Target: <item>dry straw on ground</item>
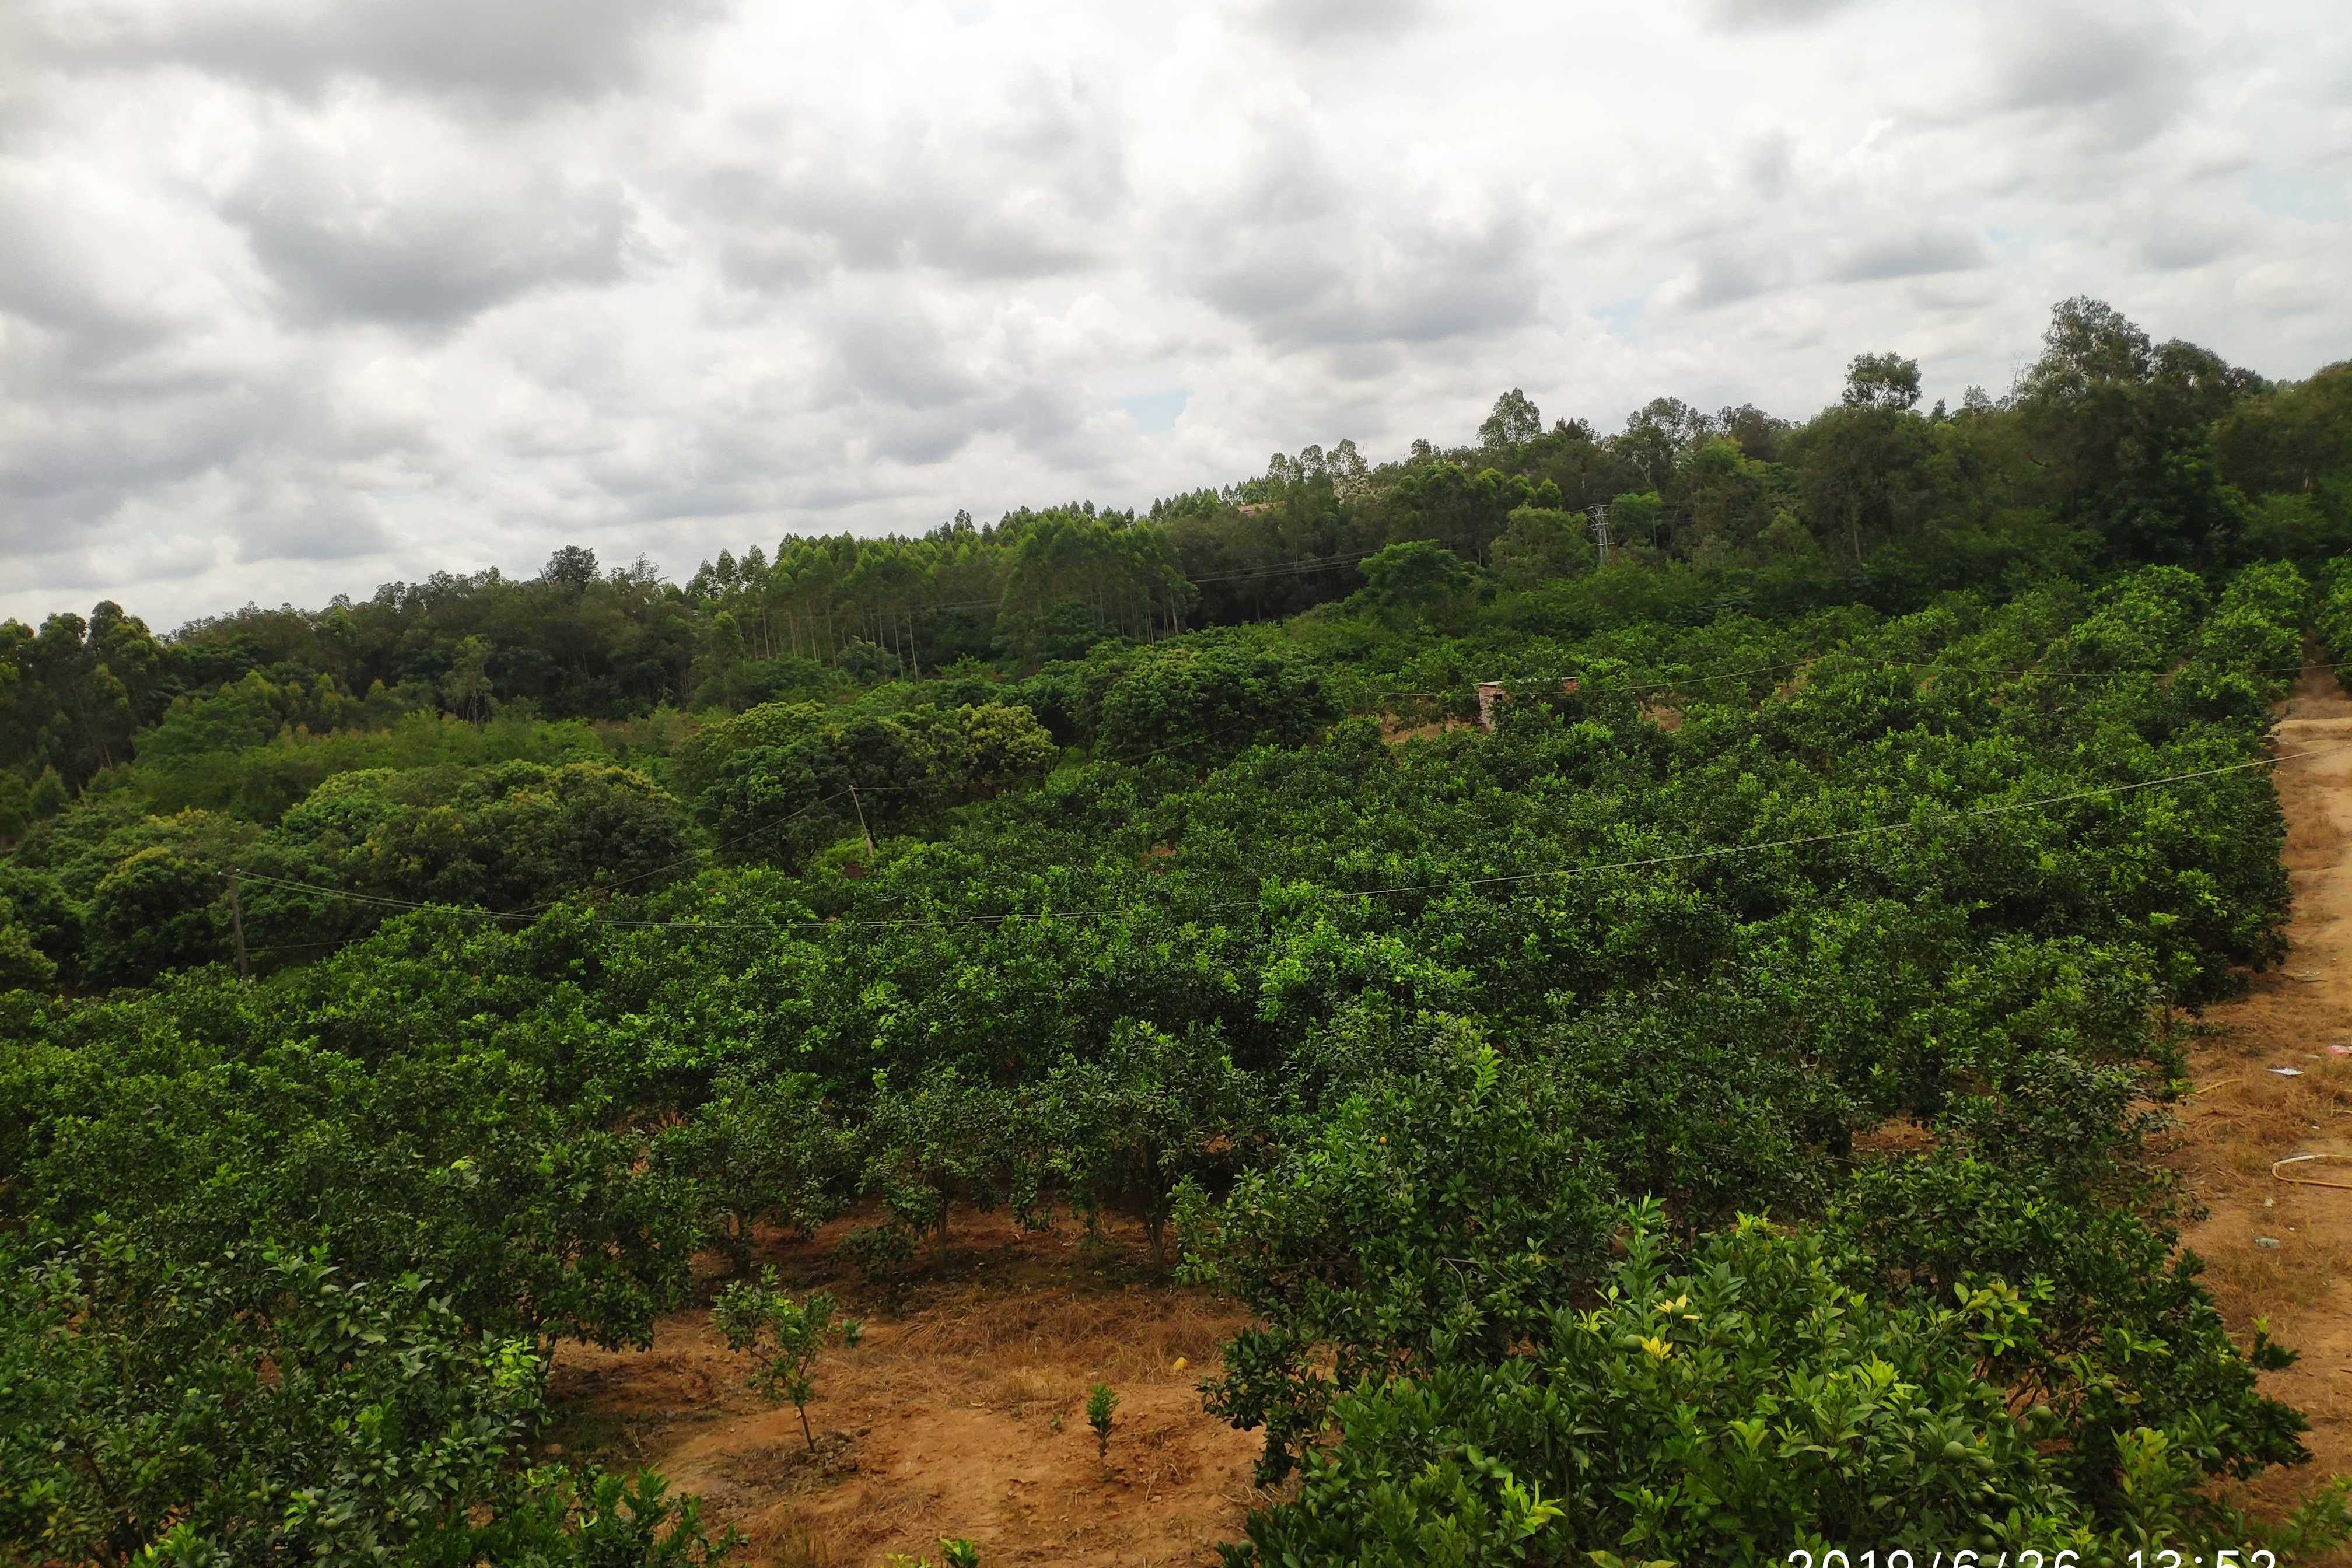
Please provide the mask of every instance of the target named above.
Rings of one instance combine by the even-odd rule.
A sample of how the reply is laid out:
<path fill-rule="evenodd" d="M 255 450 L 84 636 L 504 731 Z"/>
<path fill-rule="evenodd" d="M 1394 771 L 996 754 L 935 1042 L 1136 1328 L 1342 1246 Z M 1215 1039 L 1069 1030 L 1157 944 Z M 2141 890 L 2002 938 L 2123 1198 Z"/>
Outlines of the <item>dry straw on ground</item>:
<path fill-rule="evenodd" d="M 2282 970 L 2258 977 L 2245 998 L 2211 1009 L 2189 1058 L 2194 1092 L 2182 1104 L 2164 1156 L 2207 1214 L 2183 1239 L 2210 1267 L 2204 1281 L 2242 1339 L 2263 1318 L 2282 1342 L 2302 1352 L 2296 1366 L 2263 1377 L 2264 1390 L 2302 1408 L 2311 1417 L 2311 1467 L 2266 1474 L 2243 1489 L 2246 1501 L 2263 1510 L 2284 1509 L 2330 1475 L 2352 1472 L 2352 1192 L 2289 1183 L 2273 1176 L 2273 1162 L 2298 1153 L 2352 1154 L 2352 1060 L 2326 1049 L 2352 1040 L 2352 752 L 2281 765 L 2276 779 L 2289 829 L 2285 856 L 2294 892 L 2291 953 Z M 2316 671 L 2306 678 L 2279 726 L 2278 745 L 2288 750 L 2352 739 L 2352 701 Z M 2316 1561 L 2352 1564 L 2351 1551 Z M 2292 1079 L 2267 1070 L 2277 1066 L 2299 1068 Z"/>
<path fill-rule="evenodd" d="M 810 1244 L 770 1246 L 762 1255 L 804 1283 L 823 1282 L 866 1316 L 866 1342 L 824 1363 L 811 1412 L 823 1451 L 813 1459 L 803 1451 L 793 1413 L 756 1400 L 699 1309 L 664 1320 L 649 1352 L 615 1353 L 567 1344 L 557 1362 L 555 1394 L 570 1414 L 558 1439 L 655 1469 L 706 1499 L 711 1518 L 746 1532 L 752 1563 L 866 1565 L 888 1552 L 929 1552 L 941 1534 L 971 1537 L 991 1565 L 1213 1563 L 1215 1542 L 1234 1537 L 1249 1504 L 1258 1442 L 1203 1413 L 1197 1384 L 1244 1319 L 1213 1298 L 1150 1279 L 1141 1269 L 1141 1237 L 1115 1230 L 1106 1246 L 1071 1227 L 1024 1237 L 1002 1217 L 959 1215 L 949 1250 L 896 1305 L 842 1279 L 827 1255 L 833 1231 Z M 1097 1381 L 1117 1386 L 1121 1404 L 1107 1464 L 1097 1460 L 1083 1410 L 1087 1391 Z"/>

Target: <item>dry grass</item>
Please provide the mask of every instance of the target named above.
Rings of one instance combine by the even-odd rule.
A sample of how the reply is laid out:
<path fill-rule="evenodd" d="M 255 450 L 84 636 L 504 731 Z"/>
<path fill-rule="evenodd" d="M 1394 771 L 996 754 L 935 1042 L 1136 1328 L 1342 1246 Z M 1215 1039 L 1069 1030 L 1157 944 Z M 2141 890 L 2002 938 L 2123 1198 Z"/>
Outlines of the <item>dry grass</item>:
<path fill-rule="evenodd" d="M 827 1537 L 802 1524 L 786 1526 L 770 1551 L 769 1561 L 779 1568 L 838 1568 L 842 1562 Z"/>
<path fill-rule="evenodd" d="M 2305 1078 L 2275 1079 L 2265 1070 L 2275 1053 L 2240 1035 L 2216 1047 L 2217 1052 L 2255 1045 L 2242 1071 L 2189 1100 L 2167 1151 L 2168 1164 L 2185 1177 L 2188 1190 L 2210 1213 L 2191 1233 L 2190 1244 L 2208 1266 L 2207 1284 L 2232 1322 L 2322 1310 L 2352 1273 L 2352 1224 L 2347 1224 L 2352 1193 L 2283 1181 L 2273 1175 L 2273 1163 L 2294 1153 L 2341 1151 L 2352 1126 L 2352 1067 L 2305 1059 Z"/>
<path fill-rule="evenodd" d="M 1902 1153 L 1914 1154 L 1925 1153 L 1935 1145 L 1934 1131 L 1918 1121 L 1906 1117 L 1889 1120 L 1855 1133 L 1853 1142 L 1853 1152 L 1858 1156 Z"/>
<path fill-rule="evenodd" d="M 1381 714 L 1380 720 L 1382 739 L 1390 744 L 1402 744 L 1411 741 L 1429 739 L 1459 731 L 1476 731 L 1479 727 L 1475 721 L 1448 717 L 1427 722 L 1408 724 L 1392 715 Z"/>
<path fill-rule="evenodd" d="M 2244 1338 L 2261 1321 L 2302 1356 L 2293 1368 L 2263 1375 L 2263 1390 L 2302 1409 L 2310 1419 L 2311 1467 L 2267 1473 L 2237 1491 L 2242 1502 L 2263 1513 L 2283 1512 L 2336 1473 L 2352 1472 L 2352 1193 L 2275 1179 L 2273 1162 L 2296 1152 L 2352 1153 L 2352 1061 L 2326 1048 L 2352 1039 L 2352 753 L 2284 763 L 2275 773 L 2289 830 L 2284 855 L 2294 891 L 2292 952 L 2282 972 L 2255 978 L 2247 996 L 2211 1010 L 2189 1060 L 2194 1092 L 2179 1105 L 2178 1125 L 2163 1142 L 2162 1156 L 2205 1213 L 2183 1240 L 2208 1266 L 2204 1280 L 2232 1329 Z M 2307 679 L 2279 728 L 2282 752 L 2352 737 L 2352 703 L 2329 684 Z M 2352 1563 L 2352 1551 L 2297 1563 Z M 2300 1069 L 2292 1079 L 2269 1070 L 2279 1066 Z"/>

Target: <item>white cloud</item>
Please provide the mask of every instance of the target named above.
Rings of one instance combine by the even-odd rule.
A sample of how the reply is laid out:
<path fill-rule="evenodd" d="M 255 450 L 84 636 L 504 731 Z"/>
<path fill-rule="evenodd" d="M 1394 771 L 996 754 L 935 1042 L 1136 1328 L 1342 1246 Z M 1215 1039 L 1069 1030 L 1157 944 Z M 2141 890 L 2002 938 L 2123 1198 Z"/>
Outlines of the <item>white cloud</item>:
<path fill-rule="evenodd" d="M 1290 41 L 1306 44 L 1367 41 L 1394 41 L 1429 17 L 1433 9 L 1430 0 L 1238 0 L 1234 8 L 1237 19 Z"/>
<path fill-rule="evenodd" d="M 719 12 L 714 0 L 31 0 L 25 29 L 34 48 L 68 66 L 95 69 L 179 65 L 255 84 L 308 94 L 352 77 L 480 102 L 521 102 L 602 93 L 642 80 L 655 47 L 667 37 Z"/>
<path fill-rule="evenodd" d="M 1867 237 L 1844 251 L 1830 274 L 1838 282 L 1870 282 L 1974 270 L 1991 266 L 1992 253 L 1981 235 L 1953 222 L 1935 222 L 1905 226 Z"/>
<path fill-rule="evenodd" d="M 1860 0 L 1689 0 L 1680 6 L 1437 6 L 1422 0 L 1192 0 L 1169 7 L 896 0 L 828 10 L 760 0 L 30 0 L 7 14 L 12 69 L 0 105 L 0 614 L 33 616 L 111 595 L 162 625 L 251 600 L 309 603 L 441 569 L 530 568 L 567 540 L 672 567 L 793 529 L 902 529 L 1084 495 L 1118 505 L 1258 470 L 1269 451 L 1350 437 L 1373 455 L 1468 436 L 1503 386 L 1609 428 L 1657 394 L 1803 415 L 1831 398 L 1853 352 L 1893 347 L 1923 356 L 1930 397 L 2007 382 L 2054 300 L 2083 290 L 2273 376 L 2342 356 L 2352 310 L 2332 280 L 2347 235 L 2352 25 L 2326 0 L 2006 0 L 1961 14 Z"/>
<path fill-rule="evenodd" d="M 1706 12 L 1718 26 L 1733 29 L 1754 29 L 1799 26 L 1822 20 L 1841 11 L 1849 10 L 1867 0 L 1706 0 Z"/>
<path fill-rule="evenodd" d="M 617 181 L 534 161 L 483 158 L 447 125 L 404 108 L 366 103 L 343 109 L 326 128 L 297 124 L 277 130 L 219 205 L 220 214 L 244 232 L 257 262 L 280 291 L 283 312 L 298 324 L 328 326 L 373 321 L 426 328 L 446 328 L 527 292 L 558 286 L 609 284 L 619 279 L 634 227 L 631 205 Z"/>

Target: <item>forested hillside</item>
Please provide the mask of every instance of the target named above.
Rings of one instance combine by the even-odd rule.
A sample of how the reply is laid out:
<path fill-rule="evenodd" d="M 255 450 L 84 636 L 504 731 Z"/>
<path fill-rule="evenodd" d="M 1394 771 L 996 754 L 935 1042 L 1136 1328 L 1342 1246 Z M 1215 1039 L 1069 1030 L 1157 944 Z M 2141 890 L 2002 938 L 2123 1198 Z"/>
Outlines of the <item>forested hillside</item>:
<path fill-rule="evenodd" d="M 1207 1409 L 1262 1436 L 1267 1498 L 1227 1555 L 1254 1563 L 1771 1563 L 1825 1545 L 2124 1553 L 2228 1540 L 2315 1551 L 2347 1532 L 2340 1489 L 2286 1520 L 2238 1518 L 2217 1482 L 2301 1461 L 2304 1418 L 2255 1387 L 2292 1350 L 2232 1338 L 2175 1243 L 2180 1197 L 2142 1156 L 2179 1082 L 2189 1020 L 2284 952 L 2273 707 L 2306 669 L 2352 667 L 2352 366 L 2275 384 L 2074 300 L 2014 389 L 1923 411 L 1916 363 L 1861 354 L 1840 403 L 1802 421 L 1656 400 L 1610 436 L 1506 394 L 1471 444 L 1372 466 L 1345 441 L 1139 513 L 1071 505 L 900 539 L 792 539 L 708 563 L 683 584 L 567 549 L 536 579 L 437 577 L 315 612 L 249 609 L 158 637 L 115 605 L 0 631 L 0 1555 L 16 1562 L 689 1563 L 730 1554 L 691 1500 L 544 1450 L 553 1343 L 632 1344 L 710 1296 L 693 1268 L 752 1279 L 775 1237 L 835 1227 L 841 1280 L 881 1292 L 933 1267 L 961 1220 L 1135 1223 L 1148 1268 L 1227 1293 L 1254 1317 L 1202 1383 Z"/>

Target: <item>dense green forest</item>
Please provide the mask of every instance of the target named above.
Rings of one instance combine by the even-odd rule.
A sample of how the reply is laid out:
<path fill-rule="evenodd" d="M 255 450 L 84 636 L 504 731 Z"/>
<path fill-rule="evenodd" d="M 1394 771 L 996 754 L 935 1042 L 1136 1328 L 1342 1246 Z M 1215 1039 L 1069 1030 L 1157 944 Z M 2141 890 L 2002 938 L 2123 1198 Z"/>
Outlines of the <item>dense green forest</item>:
<path fill-rule="evenodd" d="M 684 584 L 565 549 L 534 579 L 441 576 L 312 611 L 249 609 L 158 636 L 114 604 L 0 632 L 0 1557 L 38 1562 L 690 1563 L 723 1558 L 690 1499 L 541 1453 L 552 1342 L 644 1343 L 704 1252 L 747 1274 L 762 1234 L 855 1219 L 843 1251 L 870 1279 L 919 1272 L 963 1214 L 1126 1215 L 1169 1274 L 1232 1293 L 1255 1318 L 1202 1391 L 1211 1411 L 1262 1434 L 1276 1497 L 1227 1552 L 1235 1563 L 1767 1563 L 1819 1543 L 2121 1552 L 2221 1538 L 2312 1544 L 2346 1527 L 2338 1493 L 2284 1522 L 2236 1520 L 2210 1483 L 2302 1460 L 2303 1418 L 2254 1387 L 2291 1350 L 2233 1341 L 2175 1243 L 2179 1197 L 2140 1155 L 2179 1079 L 2182 1018 L 2281 956 L 2286 902 L 2270 710 L 2310 665 L 2352 662 L 2352 364 L 2276 384 L 2072 300 L 2014 389 L 1922 410 L 1915 363 L 1859 355 L 1839 403 L 1801 422 L 1657 399 L 1609 436 L 1505 394 L 1472 443 L 1372 466 L 1348 443 L 1275 458 L 1263 477 L 1122 512 L 1074 504 L 898 539 L 791 539 L 706 563 Z"/>

